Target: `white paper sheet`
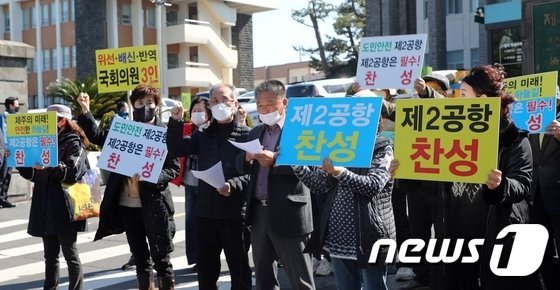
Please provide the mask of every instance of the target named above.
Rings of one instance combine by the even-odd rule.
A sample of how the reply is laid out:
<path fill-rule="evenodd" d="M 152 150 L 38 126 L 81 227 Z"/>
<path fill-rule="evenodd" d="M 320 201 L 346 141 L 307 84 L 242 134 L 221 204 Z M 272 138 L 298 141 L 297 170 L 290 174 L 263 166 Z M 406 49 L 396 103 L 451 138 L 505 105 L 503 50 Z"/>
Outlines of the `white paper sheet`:
<path fill-rule="evenodd" d="M 223 187 L 225 183 L 225 179 L 224 174 L 222 169 L 222 165 L 221 161 L 208 169 L 203 171 L 199 171 L 191 170 L 192 173 L 195 177 L 204 181 L 215 188 L 218 189 Z"/>
<path fill-rule="evenodd" d="M 249 153 L 254 154 L 262 153 L 263 151 L 262 146 L 258 138 L 248 142 L 242 143 L 236 142 L 229 140 L 230 143 L 236 147 Z"/>

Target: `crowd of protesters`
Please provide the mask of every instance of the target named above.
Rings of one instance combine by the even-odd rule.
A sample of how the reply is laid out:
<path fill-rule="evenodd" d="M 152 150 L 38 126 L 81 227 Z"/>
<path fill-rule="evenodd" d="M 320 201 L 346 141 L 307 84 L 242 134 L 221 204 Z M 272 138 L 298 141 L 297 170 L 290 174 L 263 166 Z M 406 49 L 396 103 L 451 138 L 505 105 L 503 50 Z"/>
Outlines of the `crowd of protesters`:
<path fill-rule="evenodd" d="M 352 86 L 352 95 L 382 95 L 385 101 L 374 148 L 370 166 L 366 168 L 343 168 L 324 158 L 321 166 L 276 166 L 276 159 L 282 152 L 278 145 L 285 125 L 287 102 L 285 84 L 275 80 L 264 81 L 254 89 L 260 123 L 253 128 L 246 125 L 247 113 L 239 108 L 235 87 L 228 84 L 217 84 L 210 89 L 209 98 L 202 97 L 194 99 L 186 115 L 181 105 L 172 109 L 167 131 L 168 154 L 157 183 L 143 182 L 137 174 L 130 177 L 115 173 L 109 174 L 95 240 L 115 234 L 125 233 L 136 268 L 138 288 L 154 289 L 154 268 L 157 273 L 160 289 L 174 289 L 174 273 L 170 258 L 175 231 L 174 208 L 168 183 L 185 186 L 186 251 L 188 262 L 198 274 L 199 290 L 216 289 L 221 267 L 219 254 L 224 251 L 234 289 L 251 289 L 252 285 L 248 251 L 251 245 L 257 289 L 280 289 L 278 266 L 283 265 L 292 289 L 316 289 L 312 254 L 325 255 L 332 267 L 338 289 L 387 289 L 387 267 L 383 250 L 376 263 L 368 263 L 373 243 L 381 239 L 394 239 L 400 244 L 408 238 L 423 239 L 427 244 L 429 239 L 485 239 L 479 262 L 473 263 L 429 264 L 423 257 L 417 265 L 398 264 L 397 279 L 410 280 L 401 289 L 459 289 L 560 289 L 558 256 L 560 236 L 560 124 L 557 119 L 548 125 L 546 134 L 527 134 L 512 122 L 509 109 L 514 98 L 504 90 L 505 73 L 501 65 L 484 65 L 473 68 L 462 81 L 460 91 L 463 98 L 501 98 L 498 165 L 490 171 L 485 184 L 394 179 L 399 163 L 393 156 L 394 140 L 381 136 L 382 126 L 395 120 L 395 104 L 389 102 L 391 91 L 360 91 L 359 86 Z M 61 205 L 59 199 L 44 199 L 45 194 L 53 195 L 59 183 L 77 181 L 82 170 L 81 148 L 89 142 L 102 145 L 108 133 L 98 128 L 90 110 L 89 95 L 82 93 L 77 97 L 81 110 L 76 127 L 71 125 L 71 113 L 63 106 L 48 107 L 59 115 L 59 141 L 65 138 L 73 142 L 59 147 L 62 164 L 55 168 L 19 168 L 22 176 L 45 186 L 35 186 L 28 233 L 44 238 L 46 269 L 45 288 L 57 287 L 58 277 L 58 247 L 62 247 L 70 272 L 70 288 L 83 289 L 83 277 L 75 244 L 77 231 L 84 230 L 83 222 L 69 222 L 66 217 L 51 216 L 54 220 L 38 220 L 37 215 Z M 537 223 L 546 226 L 550 235 L 541 270 L 524 277 L 503 277 L 493 274 L 489 267 L 492 247 L 499 243 L 507 251 L 512 249 L 514 237 L 509 236 L 497 241 L 496 236 L 504 227 L 516 223 Z M 163 127 L 158 115 L 161 98 L 158 90 L 141 84 L 132 91 L 130 98 L 132 121 Z M 420 98 L 445 98 L 450 87 L 448 78 L 433 74 L 417 79 L 414 87 Z M 218 189 L 192 175 L 192 170 L 207 170 L 220 161 L 226 182 Z M 247 142 L 256 139 L 261 142 L 263 151 L 257 154 L 244 152 L 228 141 Z M 312 196 L 321 196 L 320 207 L 312 206 Z"/>

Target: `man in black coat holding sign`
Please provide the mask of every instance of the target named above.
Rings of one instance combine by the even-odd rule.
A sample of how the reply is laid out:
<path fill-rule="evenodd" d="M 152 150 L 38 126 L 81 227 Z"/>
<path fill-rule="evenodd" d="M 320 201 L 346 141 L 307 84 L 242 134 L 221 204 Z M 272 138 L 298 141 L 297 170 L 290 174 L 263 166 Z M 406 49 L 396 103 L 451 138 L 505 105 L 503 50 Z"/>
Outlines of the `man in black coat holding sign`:
<path fill-rule="evenodd" d="M 199 290 L 212 290 L 217 289 L 216 283 L 220 273 L 220 254 L 223 248 L 232 278 L 232 289 L 251 289 L 251 271 L 248 261 L 248 240 L 245 236 L 243 224 L 243 217 L 245 202 L 245 187 L 247 183 L 247 177 L 240 176 L 235 165 L 236 156 L 242 152 L 227 140 L 238 142 L 246 142 L 250 129 L 244 125 L 239 125 L 235 118 L 235 112 L 238 105 L 236 98 L 235 88 L 231 85 L 220 84 L 212 87 L 210 91 L 210 102 L 213 119 L 208 127 L 201 131 L 197 130 L 189 137 L 183 140 L 184 111 L 181 105 L 172 109 L 167 131 L 167 142 L 169 154 L 173 156 L 184 156 L 197 155 L 198 163 L 198 170 L 203 171 L 208 169 L 221 162 L 226 183 L 218 190 L 203 180 L 199 180 L 199 190 L 196 211 L 197 223 L 196 244 Z"/>
<path fill-rule="evenodd" d="M 310 193 L 294 174 L 291 166 L 275 166 L 281 132 L 284 125 L 287 101 L 285 94 L 285 87 L 281 82 L 274 80 L 262 82 L 255 90 L 255 94 L 260 120 L 264 123 L 252 129 L 249 135 L 249 140 L 259 139 L 263 147 L 263 152 L 258 154 L 242 153 L 238 158 L 238 164 L 241 170 L 248 171 L 251 177 L 247 195 L 248 202 L 247 211 L 247 226 L 250 226 L 257 289 L 279 289 L 277 263 L 278 259 L 283 263 L 288 277 L 294 289 L 315 289 L 313 277 L 311 255 L 303 252 L 313 230 L 313 224 Z"/>

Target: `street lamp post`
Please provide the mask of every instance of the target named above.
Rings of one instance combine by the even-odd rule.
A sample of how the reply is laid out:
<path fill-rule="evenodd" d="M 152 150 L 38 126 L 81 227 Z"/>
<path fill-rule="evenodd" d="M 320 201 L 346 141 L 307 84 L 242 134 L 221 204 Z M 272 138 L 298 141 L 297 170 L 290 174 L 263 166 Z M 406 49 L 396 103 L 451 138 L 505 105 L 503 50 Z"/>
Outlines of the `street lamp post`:
<path fill-rule="evenodd" d="M 162 23 L 162 6 L 168 7 L 173 5 L 170 3 L 168 3 L 163 0 L 150 0 L 156 7 L 156 28 L 157 42 L 159 53 L 159 68 L 160 89 L 162 97 L 168 97 L 168 91 L 165 72 L 167 66 L 165 62 L 167 58 L 164 49 L 165 45 L 163 40 Z"/>

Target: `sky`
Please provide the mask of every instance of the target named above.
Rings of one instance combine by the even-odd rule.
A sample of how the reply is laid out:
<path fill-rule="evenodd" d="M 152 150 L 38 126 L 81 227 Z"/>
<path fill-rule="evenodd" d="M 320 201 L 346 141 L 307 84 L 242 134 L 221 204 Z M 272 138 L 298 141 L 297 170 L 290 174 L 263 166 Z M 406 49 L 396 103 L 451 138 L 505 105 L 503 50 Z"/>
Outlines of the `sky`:
<path fill-rule="evenodd" d="M 271 11 L 253 14 L 254 67 L 258 67 L 310 60 L 310 55 L 302 55 L 300 60 L 300 54 L 291 47 L 302 45 L 307 48 L 316 48 L 317 45 L 313 28 L 306 26 L 295 21 L 291 17 L 291 9 L 299 10 L 307 6 L 307 1 L 295 0 L 278 0 L 280 9 Z M 325 35 L 334 35 L 332 27 L 332 20 L 328 23 L 324 23 L 320 24 L 320 29 L 325 41 Z M 327 0 L 326 2 L 337 5 L 343 2 L 343 0 Z"/>

